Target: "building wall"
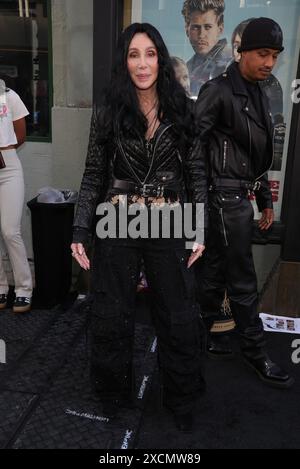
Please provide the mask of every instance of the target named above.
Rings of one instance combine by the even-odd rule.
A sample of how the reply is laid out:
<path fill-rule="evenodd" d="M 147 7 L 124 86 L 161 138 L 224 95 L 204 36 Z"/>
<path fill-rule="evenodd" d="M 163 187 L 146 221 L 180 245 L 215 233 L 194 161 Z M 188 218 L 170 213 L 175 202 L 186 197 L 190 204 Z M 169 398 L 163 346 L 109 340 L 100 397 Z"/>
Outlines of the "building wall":
<path fill-rule="evenodd" d="M 54 92 L 52 114 L 52 143 L 46 143 L 26 142 L 19 150 L 19 156 L 23 165 L 26 189 L 24 210 L 22 221 L 22 231 L 29 259 L 32 267 L 33 252 L 32 248 L 30 212 L 25 203 L 36 196 L 38 189 L 47 186 L 62 188 L 78 189 L 83 171 L 88 139 L 91 113 L 92 99 L 93 53 L 93 0 L 52 0 L 52 36 L 53 58 L 53 88 Z M 10 281 L 12 282 L 11 270 L 3 243 L 0 243 Z"/>
<path fill-rule="evenodd" d="M 53 140 L 52 144 L 53 156 L 53 183 L 57 188 L 62 187 L 74 189 L 78 189 L 82 174 L 88 140 L 92 102 L 93 53 L 93 0 L 84 0 L 76 1 L 76 9 L 73 0 L 53 0 L 52 4 L 53 44 L 53 69 L 54 103 L 52 114 L 52 126 Z"/>
<path fill-rule="evenodd" d="M 260 291 L 264 285 L 269 275 L 269 274 L 280 255 L 281 247 L 280 245 L 253 245 L 253 255 L 255 267 L 257 273 L 258 289 Z"/>

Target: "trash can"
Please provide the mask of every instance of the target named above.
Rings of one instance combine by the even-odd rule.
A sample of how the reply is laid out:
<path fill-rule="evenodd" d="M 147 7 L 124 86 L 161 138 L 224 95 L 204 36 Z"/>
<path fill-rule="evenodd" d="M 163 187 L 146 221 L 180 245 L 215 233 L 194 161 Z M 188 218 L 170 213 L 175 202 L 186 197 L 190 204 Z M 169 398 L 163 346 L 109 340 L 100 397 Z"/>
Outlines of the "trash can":
<path fill-rule="evenodd" d="M 36 197 L 27 203 L 31 212 L 32 228 L 32 236 L 34 257 L 35 275 L 35 287 L 33 300 L 36 307 L 49 309 L 64 301 L 70 289 L 72 278 L 72 259 L 70 246 L 72 241 L 72 229 L 75 202 L 59 203 L 49 203 L 39 202 Z"/>

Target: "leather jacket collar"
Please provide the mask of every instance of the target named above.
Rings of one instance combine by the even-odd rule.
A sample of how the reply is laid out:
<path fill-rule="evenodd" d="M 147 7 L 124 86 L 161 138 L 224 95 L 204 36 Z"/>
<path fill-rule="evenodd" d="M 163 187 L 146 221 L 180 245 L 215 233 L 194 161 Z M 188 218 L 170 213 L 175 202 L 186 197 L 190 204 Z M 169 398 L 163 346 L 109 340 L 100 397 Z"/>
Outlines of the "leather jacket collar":
<path fill-rule="evenodd" d="M 226 72 L 230 78 L 234 94 L 243 96 L 244 100 L 242 110 L 244 112 L 251 118 L 255 121 L 258 126 L 264 127 L 261 123 L 257 113 L 255 109 L 252 105 L 249 105 L 249 96 L 238 66 L 238 63 L 234 62 L 228 68 Z M 259 83 L 259 87 L 261 91 L 262 100 L 264 115 L 264 120 L 267 126 L 267 130 L 270 138 L 272 139 L 272 125 L 271 114 L 269 110 L 269 106 L 267 98 Z"/>

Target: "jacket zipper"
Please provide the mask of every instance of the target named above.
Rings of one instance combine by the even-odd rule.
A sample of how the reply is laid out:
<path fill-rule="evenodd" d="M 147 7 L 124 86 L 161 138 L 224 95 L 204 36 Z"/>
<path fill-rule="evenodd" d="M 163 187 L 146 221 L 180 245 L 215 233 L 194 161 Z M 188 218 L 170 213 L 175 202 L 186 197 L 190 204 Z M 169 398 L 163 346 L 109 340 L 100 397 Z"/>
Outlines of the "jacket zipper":
<path fill-rule="evenodd" d="M 249 120 L 248 115 L 246 115 L 247 125 L 249 136 L 249 153 L 251 159 L 252 149 L 252 138 L 250 124 Z"/>
<path fill-rule="evenodd" d="M 165 132 L 171 127 L 174 125 L 172 124 L 168 124 L 159 135 L 155 142 L 154 147 L 152 154 L 152 157 L 149 169 L 147 174 L 142 184 L 143 185 L 145 184 L 151 172 L 153 166 L 156 150 L 158 143 L 162 137 Z"/>
<path fill-rule="evenodd" d="M 145 143 L 147 154 L 147 158 L 150 159 L 150 155 L 151 157 L 150 153 L 152 149 L 152 145 L 150 141 L 146 141 L 146 145 Z"/>
<path fill-rule="evenodd" d="M 178 149 L 177 152 L 178 158 L 181 164 L 183 164 L 183 161 L 180 153 Z"/>
<path fill-rule="evenodd" d="M 179 151 L 180 150 L 177 150 L 177 154 L 179 161 L 181 165 L 181 167 L 180 165 L 181 171 L 180 179 L 182 182 L 184 174 L 184 169 L 182 157 Z"/>
<path fill-rule="evenodd" d="M 227 161 L 227 152 L 228 144 L 227 140 L 224 140 L 223 145 L 223 155 L 222 170 L 223 174 L 225 172 Z"/>
<path fill-rule="evenodd" d="M 228 247 L 228 242 L 226 230 L 224 221 L 223 208 L 220 208 L 220 214 L 222 223 L 224 238 L 226 247 L 227 245 Z"/>
<path fill-rule="evenodd" d="M 118 141 L 118 145 L 127 164 L 127 165 L 138 182 L 142 187 L 146 182 L 147 178 L 148 178 L 153 166 L 155 154 L 157 146 L 158 143 L 162 136 L 169 128 L 173 126 L 173 124 L 168 124 L 163 130 L 160 134 L 155 142 L 154 148 L 150 165 L 149 170 L 143 182 L 140 179 L 130 164 L 127 158 L 124 150 L 119 135 L 117 139 Z M 146 142 L 145 146 L 147 151 L 147 156 L 150 157 L 149 146 L 149 142 Z"/>

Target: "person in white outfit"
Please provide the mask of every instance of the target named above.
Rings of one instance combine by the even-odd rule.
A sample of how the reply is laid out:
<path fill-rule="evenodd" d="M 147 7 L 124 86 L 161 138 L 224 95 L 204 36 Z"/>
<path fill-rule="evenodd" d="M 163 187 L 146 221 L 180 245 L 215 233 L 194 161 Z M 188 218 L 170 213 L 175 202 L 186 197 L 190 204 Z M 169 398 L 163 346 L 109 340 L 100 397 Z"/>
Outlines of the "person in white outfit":
<path fill-rule="evenodd" d="M 16 92 L 6 87 L 2 79 L 0 82 L 0 224 L 1 234 L 7 250 L 13 271 L 15 286 L 15 298 L 13 306 L 13 311 L 17 313 L 22 313 L 30 310 L 31 306 L 32 290 L 32 277 L 23 240 L 21 234 L 21 220 L 24 201 L 24 180 L 22 167 L 16 149 L 24 143 L 26 135 L 26 127 L 25 118 L 29 113 L 21 99 Z M 7 296 L 9 288 L 6 274 L 4 268 L 2 256 L 0 254 L 0 310 L 5 309 L 7 304 Z"/>

